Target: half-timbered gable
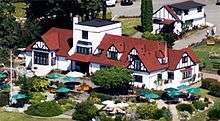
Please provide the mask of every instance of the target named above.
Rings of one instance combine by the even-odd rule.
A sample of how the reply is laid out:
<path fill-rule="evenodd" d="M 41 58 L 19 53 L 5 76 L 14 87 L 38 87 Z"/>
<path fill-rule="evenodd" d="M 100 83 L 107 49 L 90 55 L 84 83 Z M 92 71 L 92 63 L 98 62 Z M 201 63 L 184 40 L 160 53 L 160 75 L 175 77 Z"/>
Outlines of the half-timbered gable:
<path fill-rule="evenodd" d="M 111 46 L 110 46 L 106 53 L 108 58 L 116 60 L 118 60 L 118 52 L 117 48 L 113 45 Z"/>
<path fill-rule="evenodd" d="M 138 53 L 137 50 L 133 48 L 130 52 L 128 56 L 129 65 L 128 68 L 136 71 L 147 71 L 147 70 L 144 65 L 139 56 L 138 57 Z"/>
<path fill-rule="evenodd" d="M 181 58 L 177 66 L 177 69 L 188 67 L 195 65 L 195 62 L 193 62 L 190 56 L 186 53 L 184 53 Z"/>
<path fill-rule="evenodd" d="M 44 50 L 48 50 L 48 49 L 47 45 L 43 42 L 41 41 L 37 41 L 33 46 L 32 48 L 35 49 Z"/>

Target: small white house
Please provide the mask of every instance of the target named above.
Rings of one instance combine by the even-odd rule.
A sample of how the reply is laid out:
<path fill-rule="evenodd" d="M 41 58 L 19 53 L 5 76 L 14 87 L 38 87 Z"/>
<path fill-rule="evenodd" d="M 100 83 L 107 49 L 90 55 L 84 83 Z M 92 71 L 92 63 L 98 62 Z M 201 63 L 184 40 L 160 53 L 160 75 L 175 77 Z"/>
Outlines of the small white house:
<path fill-rule="evenodd" d="M 178 35 L 182 32 L 188 29 L 189 30 L 196 26 L 199 27 L 203 25 L 206 25 L 206 17 L 204 7 L 206 5 L 192 1 L 184 1 L 186 2 L 174 3 L 176 4 L 167 5 L 163 6 L 159 9 L 153 14 L 153 31 L 154 33 L 167 32 L 173 32 L 177 34 Z"/>
<path fill-rule="evenodd" d="M 152 89 L 153 88 L 162 89 L 170 87 L 176 87 L 183 83 L 188 83 L 200 80 L 199 71 L 198 60 L 191 48 L 188 48 L 180 50 L 174 50 L 167 48 L 166 43 L 156 42 L 158 41 L 152 41 L 140 38 L 134 38 L 120 35 L 122 34 L 121 23 L 117 22 L 98 19 L 84 22 L 78 22 L 78 18 L 74 18 L 73 31 L 64 29 L 52 28 L 41 37 L 26 48 L 26 67 L 39 74 L 40 73 L 46 74 L 53 69 L 56 69 L 72 71 L 78 71 L 91 74 L 103 68 L 107 68 L 113 66 L 121 66 L 133 70 L 133 74 L 135 79 L 134 86 L 141 86 L 144 84 L 146 88 Z"/>

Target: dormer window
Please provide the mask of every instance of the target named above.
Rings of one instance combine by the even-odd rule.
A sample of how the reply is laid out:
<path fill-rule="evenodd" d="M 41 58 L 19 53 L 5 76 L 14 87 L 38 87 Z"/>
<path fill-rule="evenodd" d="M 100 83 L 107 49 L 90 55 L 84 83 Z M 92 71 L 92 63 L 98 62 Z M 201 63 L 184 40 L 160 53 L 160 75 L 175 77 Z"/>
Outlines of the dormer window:
<path fill-rule="evenodd" d="M 189 14 L 189 10 L 184 10 L 184 15 L 188 15 Z"/>
<path fill-rule="evenodd" d="M 202 12 L 202 7 L 198 7 L 197 10 L 197 12 Z"/>
<path fill-rule="evenodd" d="M 107 57 L 111 59 L 117 60 L 118 58 L 118 53 L 117 49 L 113 46 L 112 46 L 108 49 L 107 53 Z"/>
<path fill-rule="evenodd" d="M 82 39 L 88 39 L 88 31 L 84 31 L 83 29 L 82 34 Z"/>
<path fill-rule="evenodd" d="M 128 56 L 128 60 L 130 64 L 128 67 L 128 68 L 138 71 L 146 71 L 146 69 L 144 65 L 139 57 L 137 52 L 136 49 L 132 49 Z"/>
<path fill-rule="evenodd" d="M 189 57 L 185 56 L 183 57 L 182 58 L 182 63 L 187 63 L 188 62 L 188 58 Z"/>

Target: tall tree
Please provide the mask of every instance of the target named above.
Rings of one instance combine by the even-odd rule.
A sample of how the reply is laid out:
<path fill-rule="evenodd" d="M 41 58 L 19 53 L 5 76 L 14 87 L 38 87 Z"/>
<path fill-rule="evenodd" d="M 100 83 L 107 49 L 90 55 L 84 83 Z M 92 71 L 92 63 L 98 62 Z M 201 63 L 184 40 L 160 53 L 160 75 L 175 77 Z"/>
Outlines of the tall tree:
<path fill-rule="evenodd" d="M 11 0 L 5 0 L 0 2 L 0 47 L 8 48 L 12 48 L 19 44 L 20 39 L 19 36 L 21 33 L 20 29 L 20 25 L 16 20 L 16 19 L 13 15 L 14 11 L 15 13 L 15 8 L 11 2 L 9 1 Z"/>
<path fill-rule="evenodd" d="M 84 20 L 88 20 L 96 18 L 100 12 L 102 7 L 104 8 L 105 6 L 103 1 L 105 0 L 81 0 L 81 16 L 82 16 Z"/>
<path fill-rule="evenodd" d="M 153 23 L 152 19 L 153 13 L 152 0 L 141 0 L 141 22 L 143 30 L 144 31 L 149 31 L 149 32 L 153 31 Z"/>

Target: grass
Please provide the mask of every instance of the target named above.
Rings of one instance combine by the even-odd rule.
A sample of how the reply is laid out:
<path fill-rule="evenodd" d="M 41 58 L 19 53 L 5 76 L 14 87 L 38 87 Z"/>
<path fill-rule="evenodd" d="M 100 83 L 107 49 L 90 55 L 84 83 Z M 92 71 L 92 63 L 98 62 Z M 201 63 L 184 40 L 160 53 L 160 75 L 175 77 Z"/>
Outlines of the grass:
<path fill-rule="evenodd" d="M 209 59 L 208 55 L 210 51 L 211 52 L 218 52 L 219 54 L 220 50 L 220 44 L 216 44 L 212 46 L 208 46 L 205 44 L 203 44 L 199 46 L 193 48 L 194 52 L 196 53 L 200 60 L 202 62 L 206 64 L 206 69 L 209 70 L 216 70 L 213 68 L 213 64 L 219 62 L 220 62 L 220 59 Z"/>
<path fill-rule="evenodd" d="M 26 17 L 26 10 L 25 9 L 29 6 L 25 3 L 21 2 L 14 3 L 15 5 L 15 14 L 13 14 L 17 17 L 22 18 Z"/>
<path fill-rule="evenodd" d="M 122 22 L 122 31 L 124 35 L 129 35 L 129 36 L 133 35 L 137 32 L 139 32 L 134 28 L 141 24 L 141 19 L 139 18 L 120 18 L 117 20 Z"/>
<path fill-rule="evenodd" d="M 188 121 L 206 121 L 207 117 L 208 110 L 207 110 L 203 112 L 199 112 Z M 202 96 L 202 97 L 206 97 L 210 98 L 215 102 L 220 101 L 220 98 L 219 97 L 215 97 L 208 94 L 209 91 L 205 89 L 201 89 L 201 92 L 198 94 Z"/>
<path fill-rule="evenodd" d="M 63 119 L 47 118 L 34 118 L 25 114 L 20 113 L 8 112 L 4 112 L 0 110 L 0 121 L 73 121 L 70 119 Z"/>

